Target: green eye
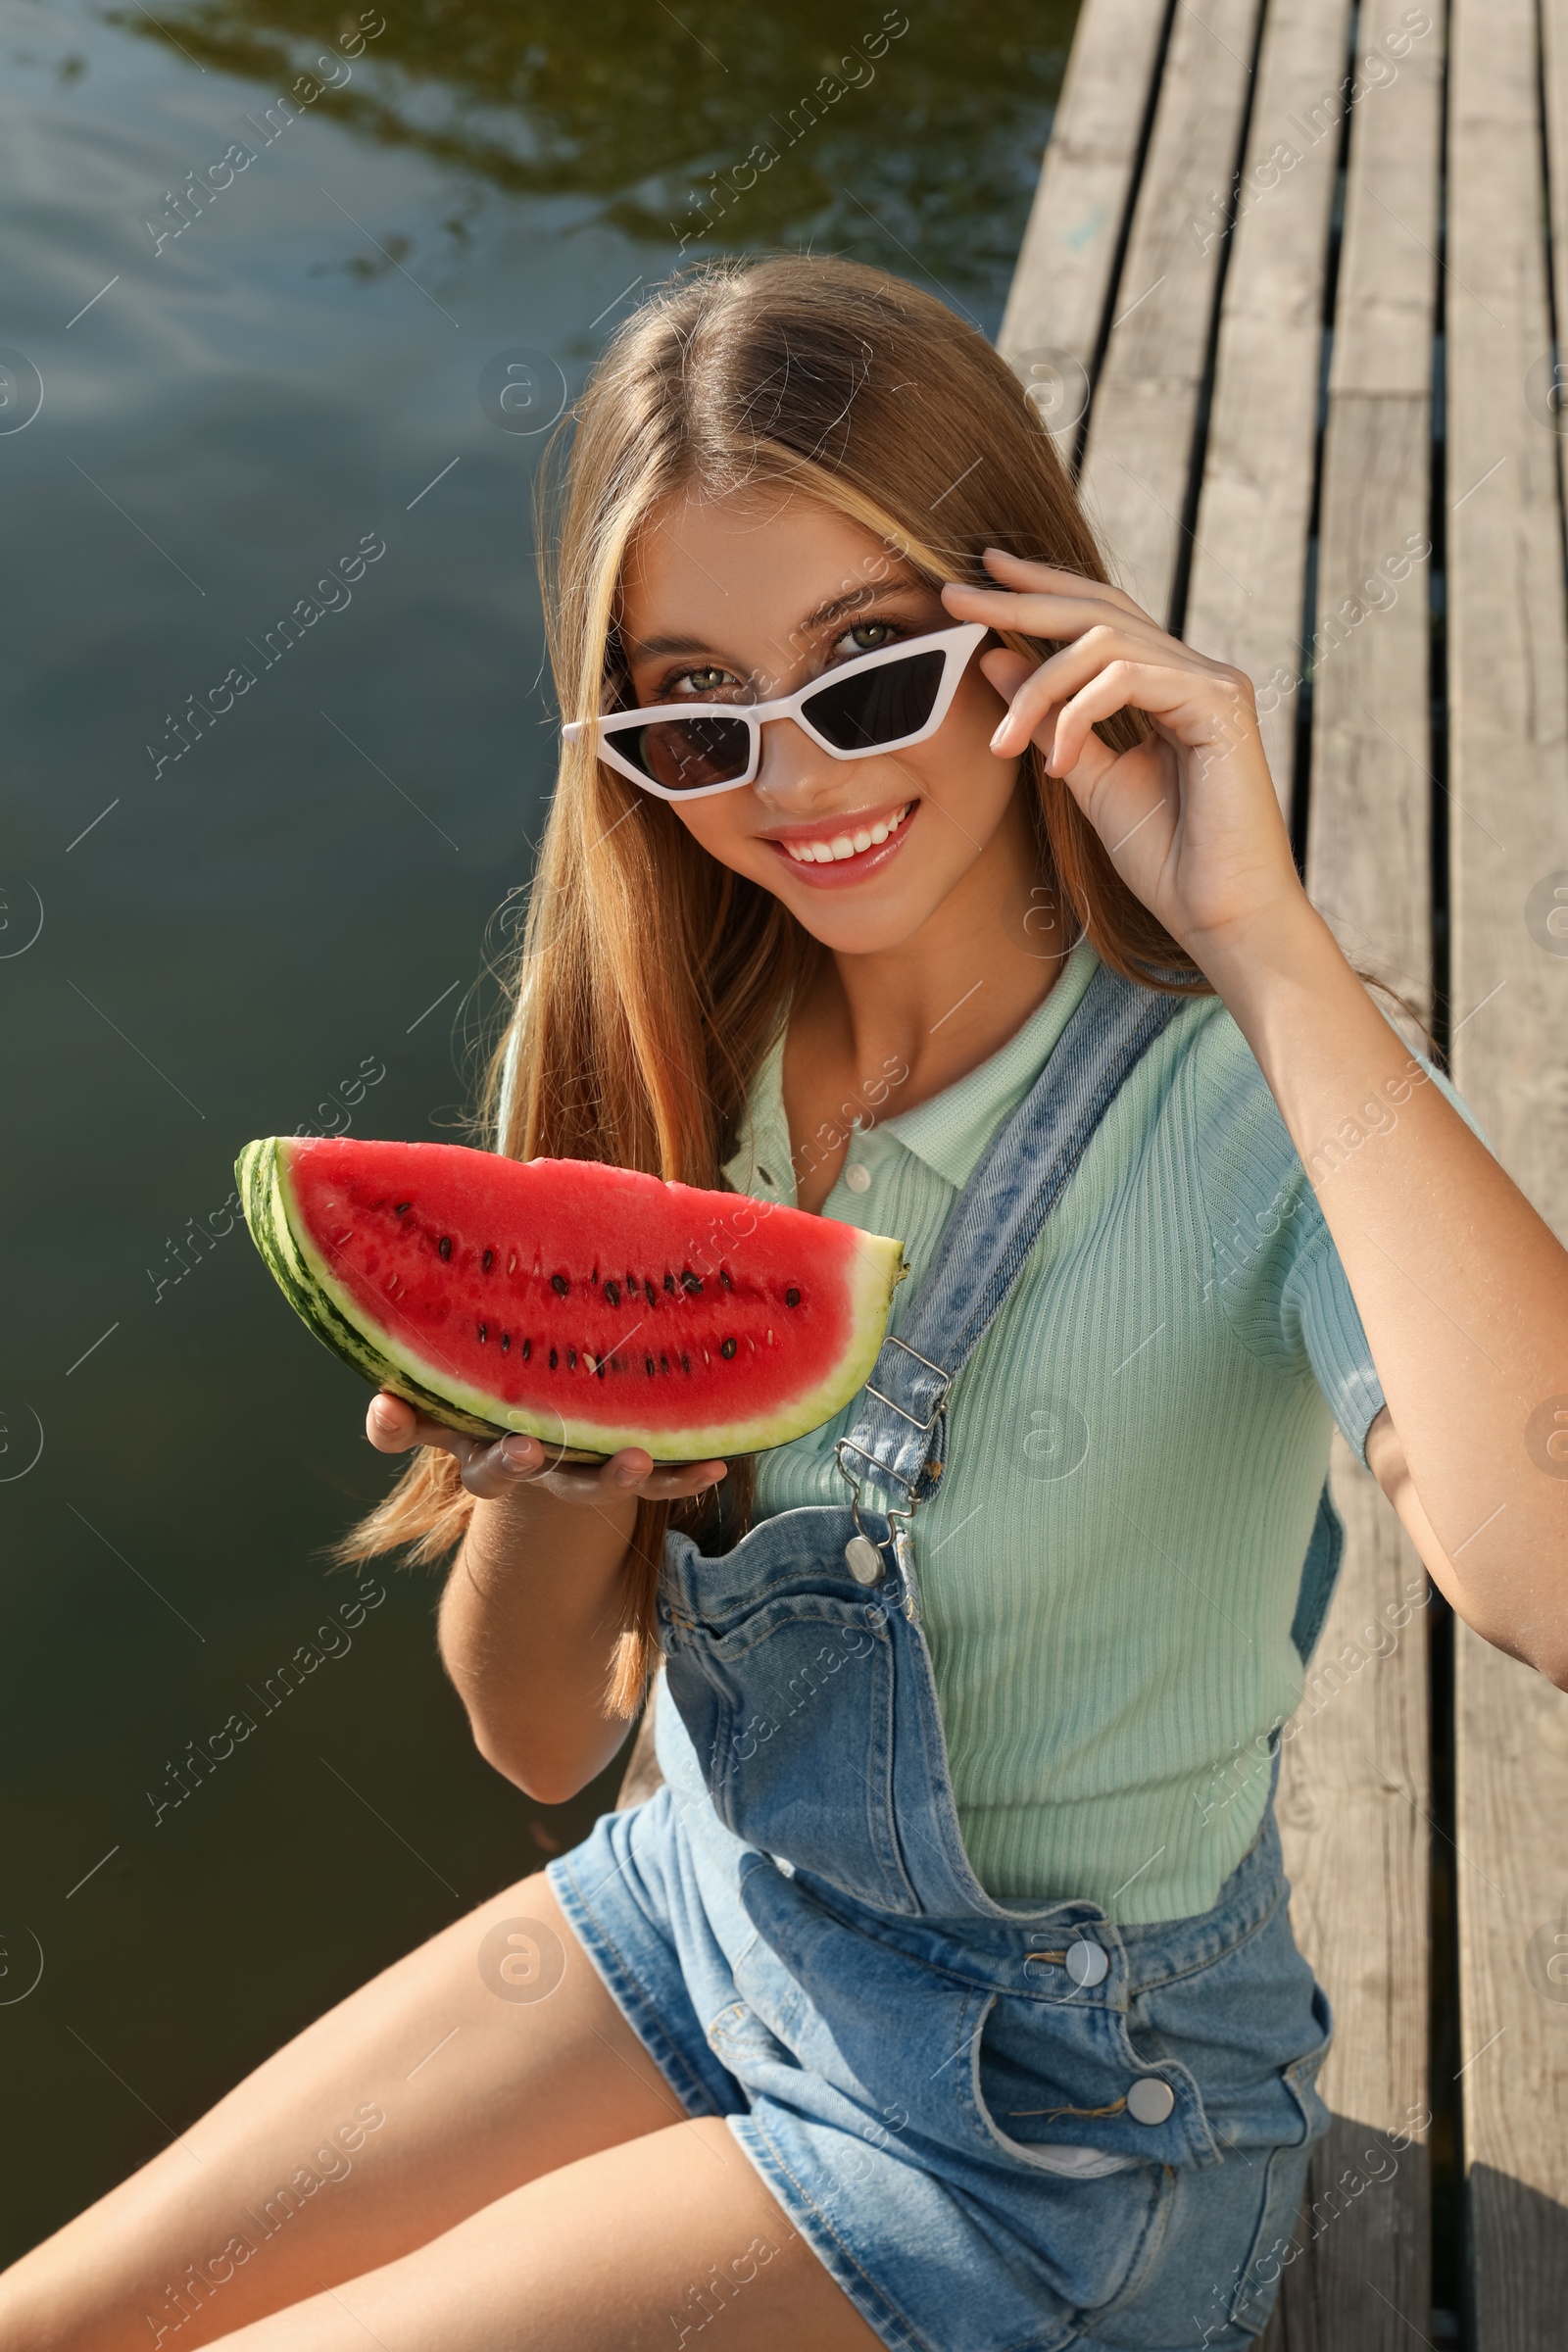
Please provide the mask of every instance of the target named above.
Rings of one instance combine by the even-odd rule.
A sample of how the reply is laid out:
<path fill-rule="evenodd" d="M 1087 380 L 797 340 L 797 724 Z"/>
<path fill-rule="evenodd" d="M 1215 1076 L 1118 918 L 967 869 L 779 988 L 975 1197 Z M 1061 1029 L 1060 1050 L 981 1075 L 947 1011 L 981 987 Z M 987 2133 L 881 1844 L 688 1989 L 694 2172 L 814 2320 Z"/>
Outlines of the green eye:
<path fill-rule="evenodd" d="M 684 682 L 688 690 L 698 695 L 710 694 L 718 691 L 725 683 L 726 673 L 717 667 L 706 667 L 685 673 Z"/>
<path fill-rule="evenodd" d="M 891 623 L 875 621 L 853 625 L 847 634 L 858 653 L 866 653 L 882 649 L 892 642 L 895 633 Z"/>

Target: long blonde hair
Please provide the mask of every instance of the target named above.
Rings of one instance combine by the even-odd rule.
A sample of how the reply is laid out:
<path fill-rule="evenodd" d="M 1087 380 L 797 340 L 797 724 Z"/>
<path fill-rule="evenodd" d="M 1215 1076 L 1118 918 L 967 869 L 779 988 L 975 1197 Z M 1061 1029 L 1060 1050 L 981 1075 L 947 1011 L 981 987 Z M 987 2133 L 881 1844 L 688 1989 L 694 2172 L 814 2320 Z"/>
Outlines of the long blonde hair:
<path fill-rule="evenodd" d="M 689 484 L 716 494 L 785 484 L 858 521 L 929 580 L 986 580 L 980 553 L 989 544 L 1104 580 L 1106 567 L 1049 434 L 993 347 L 931 296 L 879 270 L 843 261 L 787 256 L 709 265 L 659 290 L 615 334 L 541 468 L 538 532 L 550 659 L 563 711 L 582 715 L 631 699 L 616 635 L 619 579 L 634 537 L 663 499 Z M 666 805 L 640 792 L 583 746 L 564 748 L 504 1028 L 488 1060 L 474 1139 L 519 1158 L 547 1155 L 608 1161 L 713 1188 L 759 1064 L 822 952 L 774 896 L 707 857 Z M 1201 975 L 1121 880 L 1064 784 L 1028 754 L 1042 866 L 1064 912 L 1110 967 L 1160 988 L 1202 989 Z M 412 1562 L 435 1563 L 462 1538 L 474 1505 L 448 1452 L 421 1447 L 387 1496 L 333 1548 L 347 1562 L 408 1544 Z M 655 1656 L 657 1569 L 671 1506 L 640 1504 L 625 1580 L 625 1615 L 607 1692 L 607 1713 L 634 1714 Z M 1101 731 L 1123 748 L 1140 737 L 1144 722 L 1127 712 Z M 731 1509 L 750 1490 L 741 1464 L 731 1469 Z M 1004 632 L 1003 641 L 1039 657 L 1039 642 Z"/>

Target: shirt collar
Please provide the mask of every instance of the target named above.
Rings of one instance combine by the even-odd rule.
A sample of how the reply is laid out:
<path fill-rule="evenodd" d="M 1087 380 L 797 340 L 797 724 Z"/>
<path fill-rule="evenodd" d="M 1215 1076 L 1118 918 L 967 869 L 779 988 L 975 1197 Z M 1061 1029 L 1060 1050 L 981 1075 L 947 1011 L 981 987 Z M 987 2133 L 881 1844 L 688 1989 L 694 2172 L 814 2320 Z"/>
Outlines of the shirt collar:
<path fill-rule="evenodd" d="M 997 1053 L 937 1096 L 900 1115 L 867 1122 L 867 1131 L 894 1139 L 956 1191 L 969 1179 L 994 1132 L 1029 1092 L 1088 986 L 1099 959 L 1086 939 L 1069 956 L 1061 974 L 1046 999 Z M 757 1072 L 735 1152 L 723 1166 L 723 1177 L 734 1190 L 794 1204 L 796 1186 L 782 1094 L 783 1033 L 773 1042 Z"/>

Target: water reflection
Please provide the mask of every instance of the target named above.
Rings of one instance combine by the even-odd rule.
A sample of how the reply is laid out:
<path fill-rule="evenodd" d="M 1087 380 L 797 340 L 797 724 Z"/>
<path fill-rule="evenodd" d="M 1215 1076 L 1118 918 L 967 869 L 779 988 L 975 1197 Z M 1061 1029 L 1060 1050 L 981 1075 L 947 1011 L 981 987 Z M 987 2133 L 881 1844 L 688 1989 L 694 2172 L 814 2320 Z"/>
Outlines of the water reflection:
<path fill-rule="evenodd" d="M 279 100 L 327 85 L 338 119 L 513 195 L 581 198 L 591 217 L 641 242 L 688 252 L 778 243 L 859 250 L 881 227 L 881 260 L 938 277 L 989 313 L 996 310 L 1015 254 L 1020 198 L 1030 191 L 1075 12 L 1072 5 L 992 0 L 981 19 L 961 0 L 851 13 L 835 0 L 760 11 L 747 0 L 718 0 L 675 14 L 652 0 L 611 0 L 594 11 L 591 39 L 565 26 L 561 8 L 533 0 L 477 0 L 324 17 L 306 0 L 211 0 L 166 27 L 127 8 L 110 20 L 203 64 L 252 80 Z M 467 224 L 461 207 L 449 226 L 460 241 Z M 360 256 L 357 273 L 375 274 L 375 263 Z"/>

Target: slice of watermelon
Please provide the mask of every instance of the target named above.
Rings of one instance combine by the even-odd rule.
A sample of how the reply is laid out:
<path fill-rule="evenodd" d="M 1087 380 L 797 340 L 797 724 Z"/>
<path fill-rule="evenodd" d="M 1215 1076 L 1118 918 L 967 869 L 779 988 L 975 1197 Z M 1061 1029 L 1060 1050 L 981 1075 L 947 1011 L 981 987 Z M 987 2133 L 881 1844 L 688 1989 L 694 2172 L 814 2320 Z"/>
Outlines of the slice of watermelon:
<path fill-rule="evenodd" d="M 589 1161 L 514 1159 L 458 1146 L 337 1138 L 268 1138 L 247 1145 L 235 1165 L 250 1232 L 287 1298 L 319 1338 L 355 1368 L 447 1425 L 482 1437 L 522 1430 L 570 1454 L 600 1457 L 635 1445 L 662 1461 L 725 1458 L 777 1446 L 829 1420 L 866 1380 L 882 1342 L 893 1289 L 905 1271 L 902 1245 L 818 1216 L 735 1194 L 704 1191 Z"/>

